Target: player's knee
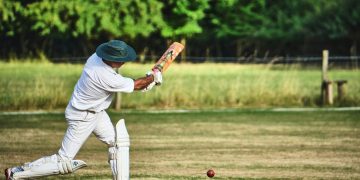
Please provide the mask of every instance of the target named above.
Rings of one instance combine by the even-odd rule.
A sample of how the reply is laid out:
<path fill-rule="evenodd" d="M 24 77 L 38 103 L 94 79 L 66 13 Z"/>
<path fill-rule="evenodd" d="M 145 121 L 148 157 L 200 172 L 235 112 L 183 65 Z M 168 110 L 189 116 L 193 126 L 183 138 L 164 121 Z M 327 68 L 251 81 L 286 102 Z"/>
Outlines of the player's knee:
<path fill-rule="evenodd" d="M 96 134 L 95 132 L 96 137 L 102 142 L 106 144 L 110 147 L 115 145 L 115 133 L 113 132 L 101 133 L 97 132 Z"/>
<path fill-rule="evenodd" d="M 104 143 L 109 147 L 112 147 L 116 145 L 115 140 L 115 135 L 113 138 L 109 137 L 110 138 L 99 139 Z"/>

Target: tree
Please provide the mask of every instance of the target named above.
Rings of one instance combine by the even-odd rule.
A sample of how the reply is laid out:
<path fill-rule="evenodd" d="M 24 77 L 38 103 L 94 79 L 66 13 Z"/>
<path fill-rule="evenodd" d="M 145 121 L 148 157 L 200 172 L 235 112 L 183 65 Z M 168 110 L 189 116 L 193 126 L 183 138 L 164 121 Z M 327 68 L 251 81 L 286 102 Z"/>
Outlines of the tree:
<path fill-rule="evenodd" d="M 296 39 L 301 32 L 303 32 L 306 19 L 312 16 L 314 8 L 311 0 L 295 1 L 286 1 L 276 0 L 272 1 L 260 0 L 230 0 L 226 1 L 217 1 L 213 5 L 214 10 L 210 13 L 211 21 L 214 27 L 214 35 L 219 38 L 235 39 L 237 46 L 237 55 L 240 56 L 244 53 L 242 49 L 245 46 L 256 46 L 253 56 L 256 56 L 257 48 L 266 41 L 272 41 L 277 40 L 278 43 L 284 43 Z"/>
<path fill-rule="evenodd" d="M 6 57 L 12 56 L 16 51 L 20 49 L 24 49 L 23 43 L 19 46 L 15 47 L 10 43 L 5 40 L 10 39 L 18 39 L 21 34 L 21 32 L 24 28 L 22 23 L 18 21 L 18 16 L 20 16 L 22 11 L 23 11 L 23 8 L 19 2 L 13 2 L 9 0 L 0 0 L 0 40 L 4 43 L 0 43 L 0 52 L 3 57 L 8 56 Z"/>
<path fill-rule="evenodd" d="M 1 19 L 0 27 L 0 31 L 2 35 L 13 36 L 16 32 L 16 30 L 12 24 L 15 23 L 16 19 L 16 14 L 20 12 L 21 12 L 22 8 L 21 4 L 18 2 L 12 2 L 8 0 L 0 0 L 0 21 Z"/>
<path fill-rule="evenodd" d="M 161 33 L 163 37 L 171 39 L 176 39 L 180 38 L 182 44 L 186 45 L 186 39 L 191 37 L 202 32 L 203 30 L 199 23 L 205 16 L 205 10 L 209 8 L 208 0 L 196 0 L 192 1 L 184 0 L 170 0 L 165 2 L 165 5 L 163 10 L 165 25 L 161 30 Z M 181 55 L 183 60 L 185 60 L 186 50 L 184 49 Z"/>
<path fill-rule="evenodd" d="M 100 1 L 84 1 L 80 0 L 66 1 L 59 0 L 55 1 L 51 0 L 41 0 L 43 1 L 28 2 L 24 7 L 22 13 L 29 27 L 22 33 L 29 34 L 34 32 L 35 36 L 31 37 L 37 44 L 41 44 L 40 51 L 47 51 L 46 54 L 58 53 L 59 51 L 67 51 L 66 48 L 73 49 L 72 45 L 82 47 L 84 55 L 90 49 L 94 49 L 92 41 L 99 41 L 103 42 L 110 39 L 119 38 L 127 41 L 131 41 L 137 38 L 149 36 L 163 25 L 161 13 L 162 4 L 155 0 L 144 1 L 140 0 L 124 1 L 120 0 Z M 61 49 L 53 50 L 55 46 L 54 41 L 58 43 L 63 42 Z M 65 43 L 73 42 L 66 47 Z"/>
<path fill-rule="evenodd" d="M 360 1 L 356 0 L 348 0 L 344 1 L 340 0 L 333 0 L 321 3 L 322 7 L 320 11 L 311 19 L 307 22 L 307 33 L 309 37 L 320 39 L 331 40 L 348 39 L 349 54 L 355 57 L 357 56 L 358 48 L 358 42 L 360 39 Z M 357 58 L 353 58 L 353 66 L 357 68 L 358 64 L 356 63 L 358 62 Z"/>

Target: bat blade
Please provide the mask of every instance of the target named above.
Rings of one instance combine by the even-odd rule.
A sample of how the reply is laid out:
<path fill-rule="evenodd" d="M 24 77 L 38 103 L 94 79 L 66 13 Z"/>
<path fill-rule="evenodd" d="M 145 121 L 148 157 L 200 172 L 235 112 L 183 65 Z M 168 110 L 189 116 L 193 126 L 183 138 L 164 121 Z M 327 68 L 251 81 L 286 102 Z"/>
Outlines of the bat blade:
<path fill-rule="evenodd" d="M 184 45 L 181 44 L 177 42 L 175 42 L 170 45 L 170 46 L 156 63 L 153 68 L 153 69 L 155 68 L 159 69 L 162 73 L 164 73 L 172 62 L 173 62 L 180 52 L 184 49 Z"/>

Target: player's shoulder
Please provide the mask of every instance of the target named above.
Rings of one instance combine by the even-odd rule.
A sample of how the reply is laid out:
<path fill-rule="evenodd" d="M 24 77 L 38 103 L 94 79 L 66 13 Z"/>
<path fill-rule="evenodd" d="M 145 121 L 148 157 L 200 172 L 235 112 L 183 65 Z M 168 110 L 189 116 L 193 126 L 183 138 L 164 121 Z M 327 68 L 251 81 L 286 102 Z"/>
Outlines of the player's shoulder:
<path fill-rule="evenodd" d="M 85 68 L 89 68 L 98 66 L 99 65 L 99 61 L 102 59 L 95 54 L 97 53 L 93 53 L 87 60 L 85 66 Z"/>
<path fill-rule="evenodd" d="M 84 69 L 87 70 L 96 71 L 96 72 L 108 74 L 108 73 L 112 74 L 116 74 L 116 72 L 110 67 L 103 62 L 101 58 L 94 53 L 94 54 L 89 57 L 85 65 Z"/>

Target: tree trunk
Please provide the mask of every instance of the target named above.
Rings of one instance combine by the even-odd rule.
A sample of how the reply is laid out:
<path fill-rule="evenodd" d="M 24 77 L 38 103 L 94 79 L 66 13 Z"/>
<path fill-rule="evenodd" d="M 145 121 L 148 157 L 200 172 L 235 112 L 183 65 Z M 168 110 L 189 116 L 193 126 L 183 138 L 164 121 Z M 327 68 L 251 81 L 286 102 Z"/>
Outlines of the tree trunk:
<path fill-rule="evenodd" d="M 353 69 L 357 69 L 358 67 L 357 51 L 357 42 L 358 41 L 354 40 L 352 45 L 350 49 L 351 61 L 351 68 Z"/>
<path fill-rule="evenodd" d="M 181 40 L 181 44 L 184 45 L 184 49 L 183 50 L 181 53 L 181 62 L 186 62 L 186 48 L 187 50 L 186 45 L 186 38 L 183 37 Z"/>
<path fill-rule="evenodd" d="M 236 57 L 238 62 L 242 61 L 241 60 L 242 55 L 243 45 L 242 41 L 239 39 L 237 39 L 236 42 Z"/>
<path fill-rule="evenodd" d="M 210 48 L 208 47 L 206 47 L 205 57 L 205 61 L 208 62 L 210 61 Z"/>
<path fill-rule="evenodd" d="M 236 42 L 236 55 L 237 57 L 241 57 L 242 55 L 242 50 L 243 46 L 242 45 L 242 41 L 239 39 L 237 39 Z"/>
<path fill-rule="evenodd" d="M 145 57 L 146 59 L 146 55 L 149 49 L 147 48 L 149 47 L 146 47 L 142 50 L 144 51 L 141 51 L 140 55 L 139 53 L 139 59 L 140 63 L 145 63 L 146 61 Z"/>

